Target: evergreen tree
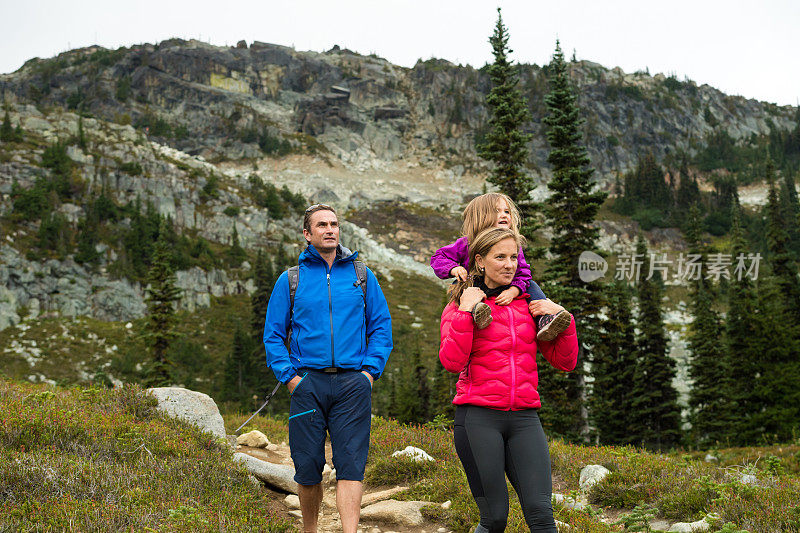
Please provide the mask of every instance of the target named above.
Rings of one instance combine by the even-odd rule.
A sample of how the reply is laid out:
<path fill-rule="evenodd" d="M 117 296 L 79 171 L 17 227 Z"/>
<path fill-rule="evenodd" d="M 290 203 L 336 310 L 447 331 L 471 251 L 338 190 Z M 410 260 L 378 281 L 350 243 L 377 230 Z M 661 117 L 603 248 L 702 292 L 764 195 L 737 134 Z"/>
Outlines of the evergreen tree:
<path fill-rule="evenodd" d="M 430 419 L 430 399 L 431 393 L 428 381 L 428 372 L 421 360 L 421 350 L 417 336 L 415 341 L 406 359 L 402 364 L 398 384 L 398 392 L 396 414 L 397 420 L 404 423 L 421 423 Z"/>
<path fill-rule="evenodd" d="M 13 137 L 14 141 L 18 142 L 22 142 L 24 139 L 24 134 L 20 122 L 18 122 L 16 127 L 14 131 L 14 135 Z"/>
<path fill-rule="evenodd" d="M 546 361 L 539 365 L 541 375 L 540 384 L 543 400 L 542 421 L 551 431 L 571 439 L 588 439 L 588 415 L 585 404 L 583 365 L 589 357 L 585 350 L 598 345 L 599 317 L 602 287 L 598 281 L 588 285 L 580 279 L 578 271 L 578 258 L 583 251 L 596 251 L 596 242 L 599 230 L 593 225 L 598 209 L 606 197 L 606 192 L 596 191 L 591 178 L 593 171 L 585 148 L 582 143 L 581 123 L 576 98 L 569 84 L 566 64 L 558 41 L 553 59 L 549 67 L 551 89 L 545 99 L 548 114 L 544 121 L 547 126 L 547 136 L 550 146 L 548 160 L 554 176 L 547 185 L 552 194 L 543 209 L 554 234 L 548 247 L 552 257 L 545 272 L 546 294 L 574 314 L 580 329 L 581 348 L 576 369 L 568 374 L 557 372 Z"/>
<path fill-rule="evenodd" d="M 728 308 L 725 324 L 725 365 L 728 369 L 731 386 L 725 395 L 729 401 L 731 411 L 728 416 L 731 420 L 728 437 L 732 444 L 744 444 L 756 442 L 759 434 L 756 418 L 761 409 L 758 393 L 763 372 L 760 362 L 763 342 L 756 320 L 759 316 L 757 295 L 753 280 L 744 272 L 738 272 L 734 269 L 728 288 Z M 740 221 L 741 217 L 739 206 L 734 206 L 732 217 L 731 242 L 732 246 L 731 251 L 734 264 L 738 263 L 737 256 L 746 257 L 748 251 Z"/>
<path fill-rule="evenodd" d="M 170 343 L 177 335 L 174 330 L 175 320 L 175 311 L 174 304 L 180 299 L 181 291 L 176 285 L 176 279 L 170 264 L 170 252 L 165 237 L 164 239 L 163 223 L 159 238 L 155 243 L 151 267 L 148 272 L 148 280 L 149 284 L 146 290 L 146 301 L 149 315 L 145 334 L 149 344 L 153 361 L 146 380 L 148 385 L 153 386 L 169 384 L 170 379 L 169 362 L 167 358 L 167 350 Z"/>
<path fill-rule="evenodd" d="M 672 384 L 675 374 L 675 363 L 668 355 L 668 344 L 661 311 L 661 300 L 663 293 L 663 284 L 659 271 L 655 271 L 649 280 L 650 262 L 645 242 L 641 234 L 637 241 L 636 254 L 642 257 L 642 275 L 637 287 L 637 293 L 639 306 L 637 325 L 639 332 L 636 339 L 638 358 L 632 393 L 632 407 L 634 411 L 635 422 L 631 429 L 639 444 L 648 448 L 660 450 L 667 449 L 677 444 L 680 437 L 680 409 L 677 402 L 677 393 Z"/>
<path fill-rule="evenodd" d="M 798 283 L 798 271 L 789 251 L 790 239 L 787 229 L 787 221 L 784 216 L 784 211 L 778 198 L 778 193 L 773 179 L 771 162 L 767 167 L 769 186 L 768 200 L 766 205 L 767 225 L 767 245 L 769 252 L 769 263 L 776 280 L 787 314 L 784 318 L 788 321 L 783 324 L 784 328 L 788 327 L 793 330 L 800 327 L 800 283 Z M 797 333 L 793 331 L 791 336 L 798 338 Z"/>
<path fill-rule="evenodd" d="M 612 445 L 632 444 L 631 429 L 634 425 L 632 418 L 633 414 L 631 390 L 634 380 L 636 365 L 635 333 L 630 302 L 631 296 L 629 288 L 623 282 L 615 282 L 606 287 L 606 318 L 602 321 L 598 337 L 599 343 L 595 350 L 591 368 L 593 378 L 592 393 L 590 398 L 591 418 L 597 433 L 597 438 L 601 444 Z"/>
<path fill-rule="evenodd" d="M 789 239 L 789 247 L 795 258 L 800 257 L 800 229 L 798 226 L 800 223 L 800 202 L 797 194 L 794 177 L 792 173 L 787 171 L 783 175 L 784 181 L 781 189 L 780 200 L 781 205 Z"/>
<path fill-rule="evenodd" d="M 731 400 L 729 396 L 731 391 L 730 370 L 725 357 L 724 347 L 720 342 L 722 335 L 722 326 L 719 315 L 714 309 L 715 295 L 711 281 L 701 276 L 696 280 L 692 280 L 690 287 L 691 308 L 694 319 L 688 337 L 689 348 L 692 356 L 689 365 L 689 372 L 693 380 L 689 401 L 693 440 L 697 444 L 705 447 L 729 440 L 732 421 Z M 706 262 L 706 254 L 700 238 L 701 232 L 701 224 L 699 208 L 695 205 L 690 209 L 686 237 L 690 254 L 700 254 L 702 264 Z"/>
<path fill-rule="evenodd" d="M 512 51 L 508 46 L 509 34 L 503 22 L 500 8 L 498 8 L 498 17 L 494 32 L 490 39 L 494 61 L 487 69 L 493 85 L 486 99 L 491 116 L 489 123 L 489 131 L 486 135 L 484 144 L 478 147 L 479 156 L 495 164 L 488 181 L 496 185 L 518 203 L 523 203 L 527 198 L 532 185 L 531 179 L 523 170 L 528 157 L 527 145 L 532 136 L 523 132 L 523 126 L 532 119 L 524 98 L 518 87 L 518 75 L 509 55 Z"/>
<path fill-rule="evenodd" d="M 270 259 L 259 249 L 255 262 L 253 278 L 256 288 L 251 298 L 251 336 L 253 340 L 250 360 L 252 368 L 254 393 L 259 394 L 271 391 L 277 382 L 273 374 L 266 363 L 266 356 L 263 341 L 263 332 L 266 313 L 269 300 L 276 278 Z M 272 413 L 288 411 L 288 397 L 274 397 L 267 409 Z"/>
<path fill-rule="evenodd" d="M 240 246 L 236 224 L 234 222 L 231 237 L 231 247 L 228 251 L 229 263 L 231 267 L 239 267 L 244 260 L 247 259 L 246 251 Z"/>
<path fill-rule="evenodd" d="M 10 142 L 14 140 L 14 131 L 11 124 L 9 112 L 6 105 L 3 122 L 0 126 L 0 141 L 5 142 Z"/>
<path fill-rule="evenodd" d="M 253 368 L 251 357 L 253 343 L 251 339 L 238 323 L 234 335 L 231 351 L 225 360 L 224 375 L 224 382 L 222 396 L 224 400 L 236 402 L 240 408 L 247 410 L 253 405 L 253 396 L 256 392 L 249 387 L 251 380 L 251 372 Z"/>

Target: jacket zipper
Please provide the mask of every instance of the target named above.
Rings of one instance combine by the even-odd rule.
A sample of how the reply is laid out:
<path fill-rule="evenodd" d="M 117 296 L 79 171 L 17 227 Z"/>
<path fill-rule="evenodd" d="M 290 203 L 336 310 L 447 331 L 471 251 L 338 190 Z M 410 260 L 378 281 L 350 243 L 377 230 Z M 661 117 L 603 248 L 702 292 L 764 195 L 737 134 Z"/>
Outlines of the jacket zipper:
<path fill-rule="evenodd" d="M 514 354 L 516 346 L 516 340 L 514 319 L 512 310 L 510 305 L 506 307 L 509 314 L 511 328 L 511 340 L 512 344 L 510 356 L 511 378 L 510 408 L 513 409 L 514 405 L 515 395 L 516 375 L 515 368 L 515 361 Z"/>
<path fill-rule="evenodd" d="M 335 367 L 334 348 L 334 335 L 332 315 L 332 302 L 331 291 L 330 274 L 330 270 L 327 273 L 327 283 L 329 302 L 329 320 L 330 324 L 331 346 L 331 367 Z"/>

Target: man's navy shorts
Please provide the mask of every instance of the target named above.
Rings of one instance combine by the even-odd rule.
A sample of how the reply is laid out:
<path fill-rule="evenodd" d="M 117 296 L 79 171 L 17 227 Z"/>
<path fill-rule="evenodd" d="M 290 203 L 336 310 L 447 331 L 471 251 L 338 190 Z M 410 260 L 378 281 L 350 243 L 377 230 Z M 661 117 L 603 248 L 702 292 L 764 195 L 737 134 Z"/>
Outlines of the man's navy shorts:
<path fill-rule="evenodd" d="M 321 482 L 325 458 L 325 448 L 326 432 L 330 432 L 334 466 L 337 480 L 363 481 L 369 443 L 371 422 L 371 385 L 368 377 L 359 371 L 341 371 L 337 373 L 326 373 L 315 370 L 302 370 L 302 378 L 291 394 L 289 426 L 289 445 L 296 472 L 294 479 L 299 485 L 315 485 Z"/>

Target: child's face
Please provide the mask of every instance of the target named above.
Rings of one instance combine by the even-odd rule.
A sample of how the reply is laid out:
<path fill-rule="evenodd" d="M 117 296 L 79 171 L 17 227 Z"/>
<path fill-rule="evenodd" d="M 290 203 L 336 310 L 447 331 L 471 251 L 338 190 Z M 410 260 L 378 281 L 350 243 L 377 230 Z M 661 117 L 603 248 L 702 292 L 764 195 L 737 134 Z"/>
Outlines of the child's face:
<path fill-rule="evenodd" d="M 495 224 L 495 227 L 500 228 L 511 229 L 512 220 L 511 216 L 511 212 L 507 202 L 502 198 L 498 200 L 496 205 L 497 217 Z"/>

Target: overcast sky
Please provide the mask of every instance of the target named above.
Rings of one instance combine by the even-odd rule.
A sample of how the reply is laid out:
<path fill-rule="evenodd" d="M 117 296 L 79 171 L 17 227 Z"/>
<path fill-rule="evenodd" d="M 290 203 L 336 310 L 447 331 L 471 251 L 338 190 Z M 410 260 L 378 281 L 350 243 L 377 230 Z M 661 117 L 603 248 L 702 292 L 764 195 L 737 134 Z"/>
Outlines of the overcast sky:
<path fill-rule="evenodd" d="M 511 36 L 512 58 L 521 62 L 547 64 L 558 36 L 567 57 L 575 50 L 577 57 L 632 72 L 648 68 L 651 74 L 661 72 L 706 83 L 725 92 L 784 105 L 798 105 L 800 95 L 800 0 L 666 0 L 510 0 L 491 2 L 476 0 L 325 0 L 242 0 L 238 2 L 166 0 L 79 0 L 73 3 L 60 0 L 0 0 L 0 73 L 13 72 L 31 57 L 50 57 L 69 49 L 96 44 L 111 48 L 146 42 L 154 43 L 171 37 L 196 38 L 218 45 L 234 45 L 240 38 L 293 46 L 299 50 L 325 51 L 336 44 L 364 54 L 375 53 L 399 65 L 410 67 L 420 58 L 436 57 L 478 67 L 492 59 L 487 39 L 492 31 L 499 5 Z"/>

